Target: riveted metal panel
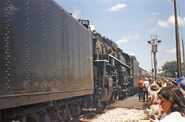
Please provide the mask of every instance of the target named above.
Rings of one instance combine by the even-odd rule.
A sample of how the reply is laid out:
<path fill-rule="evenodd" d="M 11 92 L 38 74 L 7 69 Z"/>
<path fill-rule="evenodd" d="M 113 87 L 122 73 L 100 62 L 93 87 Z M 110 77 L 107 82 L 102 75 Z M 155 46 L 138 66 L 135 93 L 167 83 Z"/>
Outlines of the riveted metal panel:
<path fill-rule="evenodd" d="M 48 101 L 52 100 L 63 99 L 72 97 L 85 95 L 93 93 L 92 48 L 92 37 L 91 33 L 61 7 L 52 0 L 1 0 L 0 3 L 0 109 Z M 13 100 L 15 100 L 14 102 L 6 103 Z"/>

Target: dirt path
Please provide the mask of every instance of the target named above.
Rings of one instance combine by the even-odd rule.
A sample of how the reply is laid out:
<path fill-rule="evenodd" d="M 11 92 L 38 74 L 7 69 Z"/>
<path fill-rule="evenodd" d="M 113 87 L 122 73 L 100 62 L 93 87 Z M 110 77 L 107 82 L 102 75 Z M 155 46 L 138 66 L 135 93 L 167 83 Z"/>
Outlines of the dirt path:
<path fill-rule="evenodd" d="M 138 96 L 136 95 L 129 97 L 123 100 L 121 100 L 117 101 L 110 106 L 106 108 L 108 109 L 117 108 L 125 108 L 136 109 L 140 109 L 140 110 L 145 108 L 145 106 L 146 102 L 141 102 L 138 100 Z"/>

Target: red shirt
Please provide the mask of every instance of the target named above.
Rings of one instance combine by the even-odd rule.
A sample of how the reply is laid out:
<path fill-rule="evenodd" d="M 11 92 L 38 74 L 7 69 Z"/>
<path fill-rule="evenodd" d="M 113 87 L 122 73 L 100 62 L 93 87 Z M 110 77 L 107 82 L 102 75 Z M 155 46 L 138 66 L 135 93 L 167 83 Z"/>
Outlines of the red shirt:
<path fill-rule="evenodd" d="M 143 80 L 139 80 L 138 82 L 138 86 L 139 88 L 143 88 L 144 86 L 144 81 Z"/>

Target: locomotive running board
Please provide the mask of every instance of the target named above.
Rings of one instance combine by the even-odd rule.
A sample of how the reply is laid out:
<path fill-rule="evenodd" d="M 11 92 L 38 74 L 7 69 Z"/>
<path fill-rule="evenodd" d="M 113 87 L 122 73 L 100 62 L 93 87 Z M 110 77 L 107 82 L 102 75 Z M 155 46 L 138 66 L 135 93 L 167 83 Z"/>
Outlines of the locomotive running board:
<path fill-rule="evenodd" d="M 117 61 L 124 66 L 130 69 L 131 69 L 131 67 L 119 60 L 115 57 L 109 54 L 107 55 L 109 56 Z"/>

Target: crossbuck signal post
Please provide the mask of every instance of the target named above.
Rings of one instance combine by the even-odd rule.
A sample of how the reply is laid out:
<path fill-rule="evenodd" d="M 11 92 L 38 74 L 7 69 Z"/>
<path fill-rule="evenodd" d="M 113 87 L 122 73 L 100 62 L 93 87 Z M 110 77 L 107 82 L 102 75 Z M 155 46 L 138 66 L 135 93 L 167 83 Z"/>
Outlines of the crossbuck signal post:
<path fill-rule="evenodd" d="M 152 75 L 154 70 L 154 77 L 156 81 L 157 73 L 157 61 L 156 57 L 157 49 L 158 44 L 162 41 L 157 39 L 157 35 L 152 35 L 151 38 L 151 40 L 147 41 L 149 45 L 150 43 L 151 47 L 151 56 L 152 56 L 154 57 L 150 59 L 152 60 L 153 58 L 153 63 L 151 64 L 152 66 Z"/>

